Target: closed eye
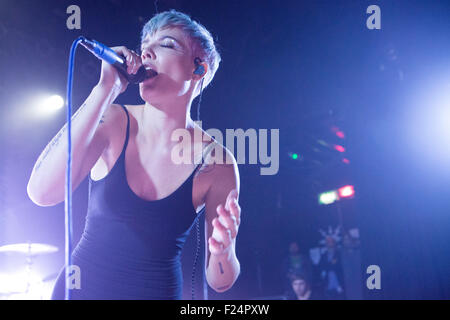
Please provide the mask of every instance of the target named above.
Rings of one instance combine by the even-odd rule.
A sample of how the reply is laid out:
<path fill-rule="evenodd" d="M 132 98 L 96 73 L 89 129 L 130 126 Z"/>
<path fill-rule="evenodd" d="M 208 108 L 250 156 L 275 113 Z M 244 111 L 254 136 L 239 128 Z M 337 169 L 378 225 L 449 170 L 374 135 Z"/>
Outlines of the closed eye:
<path fill-rule="evenodd" d="M 169 44 L 170 45 L 166 45 L 162 44 L 159 46 L 166 48 L 172 48 L 173 50 L 174 46 Z M 139 49 L 141 48 L 137 49 L 137 53 L 138 55 L 142 55 L 143 49 Z"/>
<path fill-rule="evenodd" d="M 165 37 L 167 38 L 163 39 L 166 40 L 166 41 L 162 42 L 160 45 L 160 47 L 169 48 L 174 49 L 175 48 L 174 41 L 173 39 Z M 143 50 L 141 46 L 140 49 L 138 51 L 139 55 L 141 55 Z M 168 39 L 169 41 L 169 43 L 167 43 L 167 41 Z"/>

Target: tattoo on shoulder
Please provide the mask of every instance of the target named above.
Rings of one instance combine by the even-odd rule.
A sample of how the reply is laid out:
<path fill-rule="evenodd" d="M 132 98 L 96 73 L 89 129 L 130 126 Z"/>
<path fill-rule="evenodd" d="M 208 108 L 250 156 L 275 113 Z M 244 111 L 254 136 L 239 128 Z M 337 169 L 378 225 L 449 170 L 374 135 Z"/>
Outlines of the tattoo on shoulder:
<path fill-rule="evenodd" d="M 215 167 L 215 163 L 209 164 L 205 164 L 205 163 L 201 165 L 195 176 L 199 176 L 197 175 L 208 173 L 212 171 Z"/>

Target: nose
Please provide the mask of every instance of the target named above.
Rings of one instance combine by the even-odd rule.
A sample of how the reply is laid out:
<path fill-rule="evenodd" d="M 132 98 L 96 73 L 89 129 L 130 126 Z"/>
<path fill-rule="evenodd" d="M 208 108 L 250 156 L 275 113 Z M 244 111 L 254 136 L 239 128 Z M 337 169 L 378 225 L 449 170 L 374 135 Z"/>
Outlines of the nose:
<path fill-rule="evenodd" d="M 148 47 L 146 48 L 144 48 L 141 54 L 141 58 L 143 62 L 144 61 L 147 59 L 155 60 L 156 58 L 156 56 L 154 52 Z"/>

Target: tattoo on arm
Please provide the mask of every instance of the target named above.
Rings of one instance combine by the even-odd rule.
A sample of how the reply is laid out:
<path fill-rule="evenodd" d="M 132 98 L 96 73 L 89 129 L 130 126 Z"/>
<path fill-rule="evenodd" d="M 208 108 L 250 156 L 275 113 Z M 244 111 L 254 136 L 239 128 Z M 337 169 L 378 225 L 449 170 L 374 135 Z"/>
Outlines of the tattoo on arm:
<path fill-rule="evenodd" d="M 35 171 L 37 171 L 41 166 L 43 162 L 47 157 L 50 152 L 54 147 L 58 145 L 61 137 L 66 130 L 67 129 L 67 125 L 65 125 L 58 133 L 55 137 L 47 146 L 40 157 L 38 162 L 34 170 Z"/>
<path fill-rule="evenodd" d="M 50 152 L 54 147 L 58 145 L 62 136 L 67 129 L 67 122 L 54 138 L 46 147 L 39 158 L 34 170 L 35 173 L 41 166 L 44 161 L 47 157 Z M 77 111 L 72 117 L 72 121 L 77 118 L 80 113 L 82 109 L 86 104 L 85 102 Z"/>
<path fill-rule="evenodd" d="M 221 263 L 219 261 L 218 265 L 219 264 L 220 273 L 223 274 L 224 274 L 224 271 Z"/>
<path fill-rule="evenodd" d="M 216 289 L 218 290 L 224 290 L 229 288 L 231 286 L 227 285 L 225 286 L 223 286 Z"/>

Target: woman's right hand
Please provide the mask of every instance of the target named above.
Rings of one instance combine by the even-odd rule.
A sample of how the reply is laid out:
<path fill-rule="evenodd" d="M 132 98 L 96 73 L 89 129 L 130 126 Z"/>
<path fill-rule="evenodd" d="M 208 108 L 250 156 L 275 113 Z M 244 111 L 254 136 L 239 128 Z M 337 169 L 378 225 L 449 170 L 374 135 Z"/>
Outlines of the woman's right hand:
<path fill-rule="evenodd" d="M 126 89 L 128 85 L 128 81 L 123 75 L 118 72 L 116 68 L 104 61 L 102 61 L 101 72 L 100 79 L 98 85 L 103 86 L 101 87 L 111 88 L 115 87 L 120 89 L 120 93 L 123 93 Z M 123 46 L 119 46 L 110 48 L 118 54 L 126 58 L 127 68 L 127 72 L 130 74 L 135 74 L 141 66 L 142 62 L 141 57 L 137 53 L 132 50 L 130 50 Z"/>

